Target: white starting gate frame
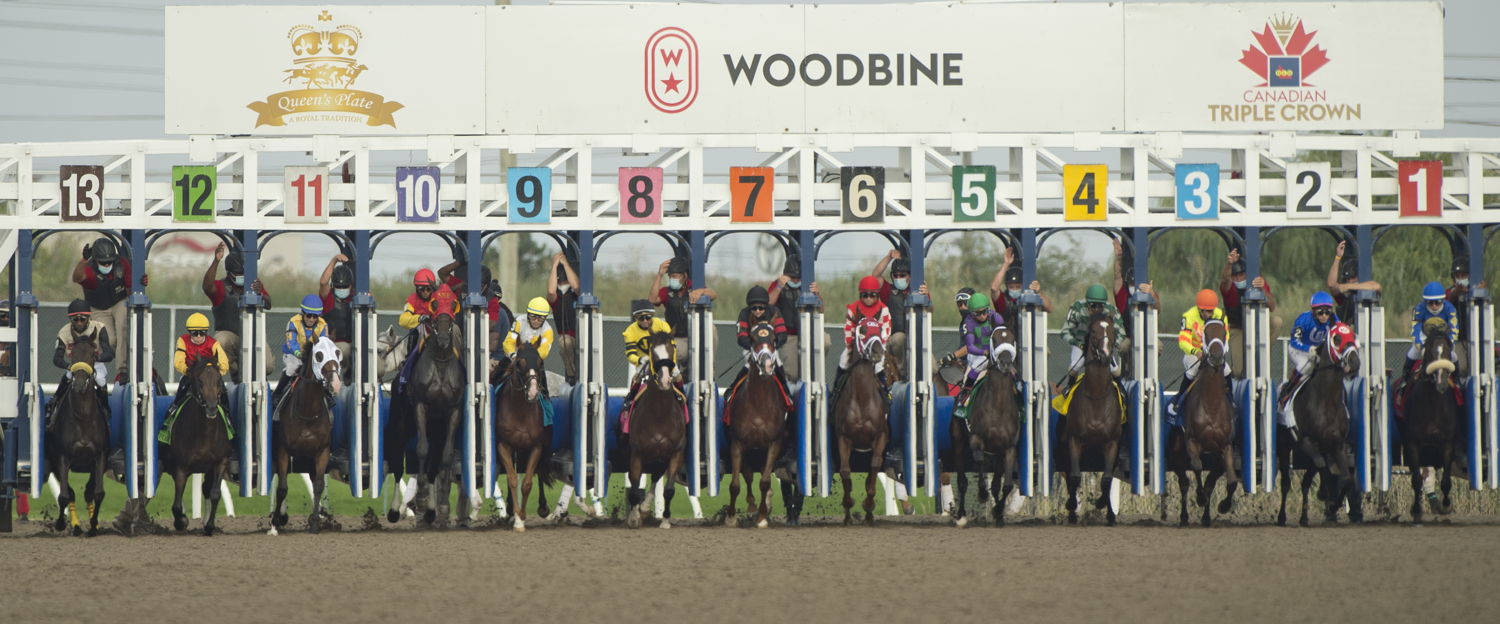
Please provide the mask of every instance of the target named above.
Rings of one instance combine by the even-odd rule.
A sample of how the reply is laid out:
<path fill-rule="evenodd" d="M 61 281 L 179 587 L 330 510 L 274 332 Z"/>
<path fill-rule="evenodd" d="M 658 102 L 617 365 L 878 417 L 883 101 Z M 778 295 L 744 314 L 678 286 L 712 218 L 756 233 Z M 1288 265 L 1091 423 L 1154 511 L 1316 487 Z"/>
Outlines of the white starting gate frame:
<path fill-rule="evenodd" d="M 1296 134 L 1070 133 L 1043 134 L 507 135 L 399 137 L 193 137 L 175 140 L 0 144 L 0 256 L 17 270 L 18 337 L 31 351 L 18 366 L 32 457 L 7 461 L 7 478 L 40 454 L 40 391 L 34 297 L 30 291 L 31 234 L 38 231 L 340 231 L 575 232 L 589 235 L 585 262 L 592 262 L 592 233 L 610 231 L 779 231 L 892 230 L 915 234 L 947 230 L 1020 229 L 1023 263 L 1035 261 L 1037 231 L 1071 228 L 1152 229 L 1183 227 L 1268 228 L 1296 225 L 1364 228 L 1381 225 L 1439 223 L 1478 231 L 1500 220 L 1500 206 L 1486 206 L 1485 196 L 1500 194 L 1500 139 L 1424 138 L 1399 130 L 1388 137 Z M 614 354 L 586 273 L 580 319 L 581 434 L 575 442 L 575 481 L 601 498 L 605 491 L 605 402 L 602 361 Z M 1046 340 L 1047 316 L 1034 294 L 1023 300 L 1024 371 L 1031 407 L 1025 422 L 1026 456 L 1022 494 L 1051 493 Z M 805 489 L 828 493 L 830 481 L 821 314 L 816 299 L 802 301 L 804 380 L 809 384 L 801 418 L 814 442 L 800 451 L 813 468 L 801 475 Z M 922 375 L 909 398 L 908 486 L 934 489 L 937 475 L 930 386 L 930 311 L 920 305 L 911 312 L 910 371 Z M 1479 400 L 1473 402 L 1475 485 L 1499 485 L 1494 362 L 1478 356 L 1494 343 L 1493 306 L 1477 296 L 1470 310 L 1479 349 L 1470 349 Z M 1273 488 L 1274 459 L 1268 447 L 1275 416 L 1270 397 L 1269 319 L 1252 304 L 1251 370 L 1258 418 L 1255 448 L 1262 466 L 1245 477 L 1252 487 Z M 1441 175 L 1441 210 L 1434 216 L 1409 218 L 1376 198 L 1398 195 L 1397 160 L 1440 153 L 1452 162 Z M 1182 221 L 1173 207 L 1175 168 L 1188 152 L 1203 162 L 1229 163 L 1219 182 L 1217 219 Z M 615 165 L 637 159 L 666 170 L 659 223 L 622 223 Z M 159 171 L 168 164 L 210 164 L 218 175 L 213 221 L 188 223 L 173 218 L 174 187 Z M 550 213 L 545 222 L 513 222 L 504 154 L 553 170 Z M 735 220 L 730 185 L 717 172 L 733 164 L 757 164 L 775 169 L 773 218 L 766 223 Z M 1361 449 L 1379 487 L 1389 487 L 1389 453 L 1383 382 L 1373 367 L 1384 339 L 1365 337 L 1370 425 Z M 288 222 L 281 167 L 310 164 L 326 170 L 330 210 L 324 223 Z M 1068 165 L 1117 161 L 1101 220 L 1077 221 L 1062 207 L 1070 196 L 1061 175 Z M 849 164 L 880 164 L 890 169 L 874 222 L 850 223 L 840 209 L 839 167 Z M 993 158 L 999 173 L 991 202 L 993 221 L 955 221 L 952 167 Z M 437 220 L 412 223 L 399 214 L 394 165 L 416 159 L 439 169 Z M 249 388 L 241 408 L 259 414 L 267 399 L 264 309 L 250 308 L 241 359 Z M 1290 219 L 1288 171 L 1307 172 L 1298 159 L 1327 159 L 1328 204 L 1309 219 Z M 132 495 L 154 490 L 154 475 L 139 476 L 140 462 L 152 460 L 153 445 L 139 436 L 150 413 L 149 380 L 132 365 L 131 393 L 135 408 L 128 471 Z M 101 210 L 92 220 L 79 220 L 60 189 L 58 166 L 96 164 L 104 169 Z M 1161 390 L 1151 347 L 1136 352 L 1144 418 L 1136 433 L 1158 441 L 1155 402 Z M 361 437 L 371 458 L 379 454 L 378 388 L 373 370 L 358 370 Z M 489 440 L 478 434 L 488 394 L 473 390 L 465 457 L 493 484 Z M 153 340 L 144 288 L 134 284 L 130 304 L 136 358 L 149 357 Z M 244 450 L 242 470 L 263 494 L 269 487 L 267 464 Z M 373 352 L 374 311 L 361 306 L 357 327 Z M 364 466 L 366 493 L 379 495 L 378 460 Z M 694 418 L 699 445 L 715 412 L 711 406 Z M 1160 448 L 1148 441 L 1149 456 L 1132 458 L 1159 467 Z M 1380 327 L 1379 307 L 1365 307 L 1367 327 Z M 694 366 L 696 380 L 711 382 L 712 366 Z M 762 155 L 759 163 L 730 163 L 748 152 Z M 131 256 L 142 258 L 147 249 L 135 235 Z M 711 312 L 702 310 L 698 327 L 711 330 Z M 471 330 L 485 327 L 480 313 L 466 319 Z M 913 282 L 921 281 L 921 257 L 913 257 Z M 1155 314 L 1148 310 L 1144 335 L 1153 333 Z M 31 489 L 40 490 L 40 474 L 30 471 Z M 1160 477 L 1145 480 L 1150 491 L 1160 491 Z M 706 463 L 714 464 L 716 450 L 708 443 Z M 473 346 L 482 354 L 486 343 L 481 334 Z"/>

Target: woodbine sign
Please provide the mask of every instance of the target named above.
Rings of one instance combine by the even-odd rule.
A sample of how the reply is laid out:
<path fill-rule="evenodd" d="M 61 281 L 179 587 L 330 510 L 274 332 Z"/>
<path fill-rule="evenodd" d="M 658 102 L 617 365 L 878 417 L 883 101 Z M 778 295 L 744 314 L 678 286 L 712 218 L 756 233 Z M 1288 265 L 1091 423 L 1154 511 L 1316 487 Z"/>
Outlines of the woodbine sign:
<path fill-rule="evenodd" d="M 1352 3 L 1266 3 L 899 5 L 656 5 L 364 7 L 353 6 L 169 7 L 167 11 L 166 131 L 175 134 L 517 134 L 1106 132 L 1435 129 L 1443 123 L 1442 7 L 1435 1 Z"/>

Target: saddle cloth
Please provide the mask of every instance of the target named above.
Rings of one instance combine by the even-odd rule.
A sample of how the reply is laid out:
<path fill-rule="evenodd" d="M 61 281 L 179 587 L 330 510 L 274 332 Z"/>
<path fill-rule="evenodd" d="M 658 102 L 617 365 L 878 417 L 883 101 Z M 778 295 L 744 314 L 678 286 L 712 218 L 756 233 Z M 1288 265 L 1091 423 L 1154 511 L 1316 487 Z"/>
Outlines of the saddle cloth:
<path fill-rule="evenodd" d="M 1051 403 L 1053 409 L 1057 411 L 1062 415 L 1067 415 L 1072 400 L 1074 395 L 1082 385 L 1083 375 L 1080 375 L 1078 379 L 1063 395 L 1052 398 Z M 1115 383 L 1112 386 L 1114 390 L 1120 407 L 1121 421 L 1122 425 L 1127 422 L 1127 413 L 1124 396 L 1119 384 Z"/>

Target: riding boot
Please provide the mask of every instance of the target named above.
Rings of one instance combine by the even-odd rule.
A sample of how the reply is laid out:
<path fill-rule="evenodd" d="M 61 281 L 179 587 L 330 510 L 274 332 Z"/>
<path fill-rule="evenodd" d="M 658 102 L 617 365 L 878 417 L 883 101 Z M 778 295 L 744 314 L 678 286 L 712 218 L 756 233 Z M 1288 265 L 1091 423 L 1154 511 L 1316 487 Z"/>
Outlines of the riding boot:
<path fill-rule="evenodd" d="M 1415 368 L 1418 360 L 1406 358 L 1402 371 L 1402 377 L 1403 381 L 1409 381 L 1415 377 Z"/>
<path fill-rule="evenodd" d="M 830 405 L 837 406 L 839 396 L 841 393 L 845 379 L 847 376 L 847 370 L 842 368 L 837 368 L 830 392 Z"/>
<path fill-rule="evenodd" d="M 779 365 L 775 369 L 775 375 L 778 382 L 788 404 L 787 407 L 789 411 L 795 408 L 795 402 L 792 397 L 788 381 L 783 367 Z"/>
<path fill-rule="evenodd" d="M 972 379 L 966 376 L 961 390 L 955 401 L 954 417 L 962 419 L 967 419 L 969 412 L 968 402 L 974 387 L 977 381 L 977 377 Z"/>

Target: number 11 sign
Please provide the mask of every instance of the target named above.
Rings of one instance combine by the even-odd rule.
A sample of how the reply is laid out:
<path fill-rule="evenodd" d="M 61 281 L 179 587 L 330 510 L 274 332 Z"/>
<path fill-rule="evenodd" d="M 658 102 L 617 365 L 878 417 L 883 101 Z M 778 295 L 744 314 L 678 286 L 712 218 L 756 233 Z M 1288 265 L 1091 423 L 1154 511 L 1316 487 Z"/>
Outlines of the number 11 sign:
<path fill-rule="evenodd" d="M 328 223 L 327 209 L 328 205 L 327 192 L 327 169 L 322 167 L 286 167 L 284 171 L 284 219 L 286 223 Z"/>

